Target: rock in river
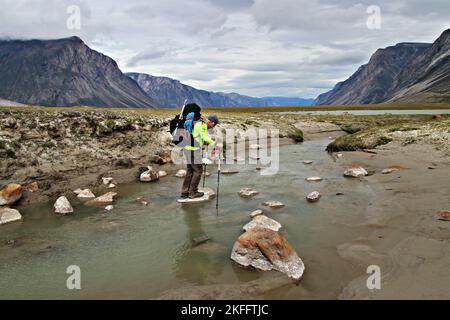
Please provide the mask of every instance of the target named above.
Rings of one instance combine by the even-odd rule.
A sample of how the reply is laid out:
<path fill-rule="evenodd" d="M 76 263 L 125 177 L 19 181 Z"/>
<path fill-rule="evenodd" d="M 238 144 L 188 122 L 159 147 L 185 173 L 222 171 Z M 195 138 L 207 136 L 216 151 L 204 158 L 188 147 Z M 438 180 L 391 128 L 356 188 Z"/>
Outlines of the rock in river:
<path fill-rule="evenodd" d="M 304 264 L 293 248 L 284 237 L 272 230 L 255 228 L 248 231 L 241 235 L 235 243 L 232 250 L 231 259 L 242 266 L 246 267 L 250 266 L 264 271 L 277 270 L 298 281 L 303 275 L 305 268 Z"/>
<path fill-rule="evenodd" d="M 306 181 L 311 182 L 318 182 L 324 180 L 320 177 L 310 177 L 306 179 Z"/>
<path fill-rule="evenodd" d="M 387 168 L 386 168 L 381 171 L 382 174 L 389 174 L 395 172 L 396 172 L 402 169 L 400 166 L 392 166 Z"/>
<path fill-rule="evenodd" d="M 272 209 L 276 209 L 283 208 L 285 205 L 282 203 L 278 201 L 271 201 L 269 202 L 264 202 L 263 205 L 266 206 L 270 207 Z"/>
<path fill-rule="evenodd" d="M 259 192 L 254 190 L 250 188 L 243 188 L 239 193 L 240 196 L 244 198 L 250 198 L 254 196 L 259 194 Z"/>
<path fill-rule="evenodd" d="M 259 209 L 257 210 L 256 210 L 250 213 L 250 217 L 253 218 L 259 215 L 262 215 L 263 213 L 263 211 Z"/>
<path fill-rule="evenodd" d="M 248 231 L 257 228 L 264 228 L 269 229 L 274 231 L 278 231 L 282 226 L 280 223 L 263 215 L 256 215 L 250 222 L 246 224 L 243 228 L 244 231 Z"/>
<path fill-rule="evenodd" d="M 163 170 L 159 171 L 158 170 L 158 174 L 160 178 L 163 177 L 167 176 L 168 175 L 166 171 L 161 171 Z"/>
<path fill-rule="evenodd" d="M 140 177 L 140 181 L 143 182 L 150 182 L 159 180 L 159 176 L 158 172 L 154 171 L 153 169 L 149 168 L 150 169 L 146 171 L 142 173 L 141 173 Z"/>
<path fill-rule="evenodd" d="M 315 202 L 319 201 L 319 200 L 321 196 L 319 192 L 318 191 L 315 191 L 311 192 L 311 193 L 306 196 L 308 197 L 306 197 L 309 202 Z"/>
<path fill-rule="evenodd" d="M 109 192 L 101 196 L 87 202 L 86 204 L 91 205 L 102 205 L 109 204 L 113 203 L 114 199 L 114 197 L 118 194 L 114 192 Z"/>
<path fill-rule="evenodd" d="M 10 205 L 14 203 L 19 200 L 22 196 L 22 189 L 21 185 L 17 184 L 8 184 L 5 188 L 0 191 L 0 205 Z"/>
<path fill-rule="evenodd" d="M 185 169 L 180 169 L 175 175 L 176 177 L 183 178 L 185 177 L 187 173 Z"/>
<path fill-rule="evenodd" d="M 95 196 L 90 189 L 83 189 L 85 190 L 81 190 L 78 194 L 77 197 L 80 198 L 84 199 L 95 198 Z M 77 189 L 76 191 L 78 191 Z"/>
<path fill-rule="evenodd" d="M 351 168 L 347 168 L 344 172 L 344 176 L 347 177 L 360 177 L 367 176 L 368 174 L 368 173 L 363 167 L 357 166 L 352 166 Z"/>
<path fill-rule="evenodd" d="M 311 160 L 304 160 L 303 163 L 304 164 L 308 165 L 313 163 L 313 161 Z"/>
<path fill-rule="evenodd" d="M 60 196 L 56 201 L 54 205 L 55 213 L 65 215 L 73 213 L 74 211 L 70 203 L 66 197 L 64 196 Z"/>
<path fill-rule="evenodd" d="M 1 225 L 17 221 L 19 221 L 23 218 L 22 217 L 18 210 L 13 209 L 5 207 L 0 207 L 0 225 Z"/>

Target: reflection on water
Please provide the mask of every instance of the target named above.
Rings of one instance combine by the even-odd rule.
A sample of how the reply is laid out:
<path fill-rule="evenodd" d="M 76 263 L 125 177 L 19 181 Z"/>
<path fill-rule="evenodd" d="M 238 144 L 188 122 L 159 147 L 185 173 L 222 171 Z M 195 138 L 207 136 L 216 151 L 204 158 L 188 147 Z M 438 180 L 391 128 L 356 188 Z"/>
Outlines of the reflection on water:
<path fill-rule="evenodd" d="M 260 176 L 255 165 L 235 166 L 241 173 L 221 178 L 220 209 L 216 211 L 214 202 L 183 206 L 176 203 L 181 187 L 181 180 L 175 177 L 166 177 L 155 183 L 135 183 L 118 186 L 119 197 L 112 212 L 106 213 L 100 208 L 87 207 L 80 202 L 73 203 L 75 214 L 66 218 L 53 215 L 52 203 L 22 209 L 24 222 L 0 227 L 0 298 L 155 298 L 168 291 L 187 286 L 198 286 L 216 284 L 242 284 L 262 277 L 262 273 L 244 269 L 234 264 L 229 257 L 234 242 L 242 232 L 242 226 L 249 221 L 248 213 L 258 208 L 263 209 L 267 216 L 280 222 L 284 227 L 282 233 L 297 251 L 305 263 L 306 271 L 301 286 L 285 286 L 265 294 L 259 298 L 336 298 L 342 287 L 351 279 L 365 271 L 348 264 L 337 255 L 336 246 L 356 237 L 365 230 L 345 226 L 338 221 L 363 215 L 372 197 L 371 188 L 357 179 L 343 179 L 342 170 L 324 150 L 328 139 L 280 147 L 280 172 L 275 176 Z M 80 265 L 82 277 L 82 290 L 72 291 L 66 289 L 66 268 L 70 265 Z M 253 199 L 241 199 L 237 192 L 244 187 L 251 187 L 261 193 Z M 308 204 L 304 196 L 316 189 L 324 195 L 319 203 Z M 283 209 L 269 210 L 261 202 L 279 200 L 287 205 Z M 211 240 L 198 246 L 193 245 L 193 239 L 207 234 Z M 206 179 L 206 186 L 215 189 L 217 180 L 214 174 Z M 310 176 L 322 176 L 324 181 L 308 184 L 304 179 Z M 314 160 L 314 164 L 307 166 L 301 163 L 306 159 Z M 149 202 L 149 206 L 144 206 L 138 200 L 139 196 Z M 5 241 L 16 240 L 13 245 L 6 245 Z M 336 192 L 343 192 L 345 196 L 336 196 Z M 216 168 L 208 168 L 213 173 Z"/>

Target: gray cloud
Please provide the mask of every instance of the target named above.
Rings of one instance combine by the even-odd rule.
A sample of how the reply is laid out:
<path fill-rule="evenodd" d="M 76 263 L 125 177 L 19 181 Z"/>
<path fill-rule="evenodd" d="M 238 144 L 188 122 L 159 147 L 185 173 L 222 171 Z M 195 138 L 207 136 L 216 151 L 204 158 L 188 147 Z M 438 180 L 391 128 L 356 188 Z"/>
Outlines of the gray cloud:
<path fill-rule="evenodd" d="M 366 63 L 376 49 L 400 42 L 411 41 L 433 42 L 443 30 L 450 27 L 450 6 L 447 0 L 420 1 L 416 0 L 276 0 L 134 0 L 126 2 L 115 0 L 88 1 L 84 0 L 0 0 L 1 37 L 18 38 L 58 38 L 78 35 L 91 47 L 115 59 L 124 72 L 134 71 L 175 78 L 187 84 L 208 90 L 234 92 L 257 96 L 295 96 L 314 97 L 351 75 L 360 65 Z M 369 30 L 366 25 L 367 17 L 367 7 L 373 4 L 380 6 L 382 22 L 380 30 Z M 66 12 L 68 5 L 79 5 L 81 12 L 81 30 L 70 30 L 65 26 L 68 16 Z"/>

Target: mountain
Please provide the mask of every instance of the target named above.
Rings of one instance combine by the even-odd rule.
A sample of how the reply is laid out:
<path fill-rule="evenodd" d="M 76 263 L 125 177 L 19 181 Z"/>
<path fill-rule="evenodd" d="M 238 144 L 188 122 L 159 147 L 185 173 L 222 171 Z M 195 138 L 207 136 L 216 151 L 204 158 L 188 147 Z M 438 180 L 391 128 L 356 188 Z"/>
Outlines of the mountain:
<path fill-rule="evenodd" d="M 147 95 L 158 102 L 161 106 L 168 107 L 180 107 L 186 98 L 190 102 L 194 102 L 203 107 L 246 106 L 295 106 L 299 105 L 303 106 L 312 105 L 314 101 L 313 99 L 290 98 L 280 97 L 272 97 L 258 98 L 232 93 L 212 92 L 195 88 L 184 84 L 177 80 L 165 77 L 158 77 L 146 74 L 138 73 L 126 73 L 131 79 L 135 80 Z"/>
<path fill-rule="evenodd" d="M 21 103 L 46 106 L 68 106 L 85 105 L 103 107 L 134 107 L 139 108 L 154 107 L 158 104 L 147 96 L 135 82 L 121 72 L 113 59 L 91 49 L 79 37 L 73 37 L 57 40 L 16 40 L 0 41 L 0 98 L 11 100 Z"/>
<path fill-rule="evenodd" d="M 378 49 L 372 56 L 367 64 L 362 66 L 348 79 L 339 83 L 330 91 L 318 96 L 315 101 L 315 105 L 345 105 L 393 102 L 450 102 L 450 29 L 448 29 L 433 43 L 402 43 L 382 49 Z"/>

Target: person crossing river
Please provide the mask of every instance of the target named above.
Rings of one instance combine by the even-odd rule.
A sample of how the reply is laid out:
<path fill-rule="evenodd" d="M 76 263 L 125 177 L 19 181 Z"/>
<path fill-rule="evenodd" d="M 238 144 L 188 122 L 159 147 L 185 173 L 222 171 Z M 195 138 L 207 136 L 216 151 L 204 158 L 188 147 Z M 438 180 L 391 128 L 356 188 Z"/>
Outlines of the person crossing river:
<path fill-rule="evenodd" d="M 204 121 L 200 119 L 196 121 L 192 114 L 190 114 L 186 119 L 184 127 L 189 132 L 191 132 L 190 142 L 186 143 L 183 150 L 186 158 L 187 166 L 187 173 L 182 186 L 181 198 L 185 199 L 188 198 L 196 198 L 203 197 L 205 193 L 197 191 L 201 178 L 203 169 L 202 150 L 205 145 L 215 146 L 215 152 L 220 152 L 221 144 L 216 144 L 214 140 L 208 135 L 207 130 L 215 127 L 219 122 L 217 115 L 211 115 Z M 191 115 L 192 118 L 188 118 Z"/>

